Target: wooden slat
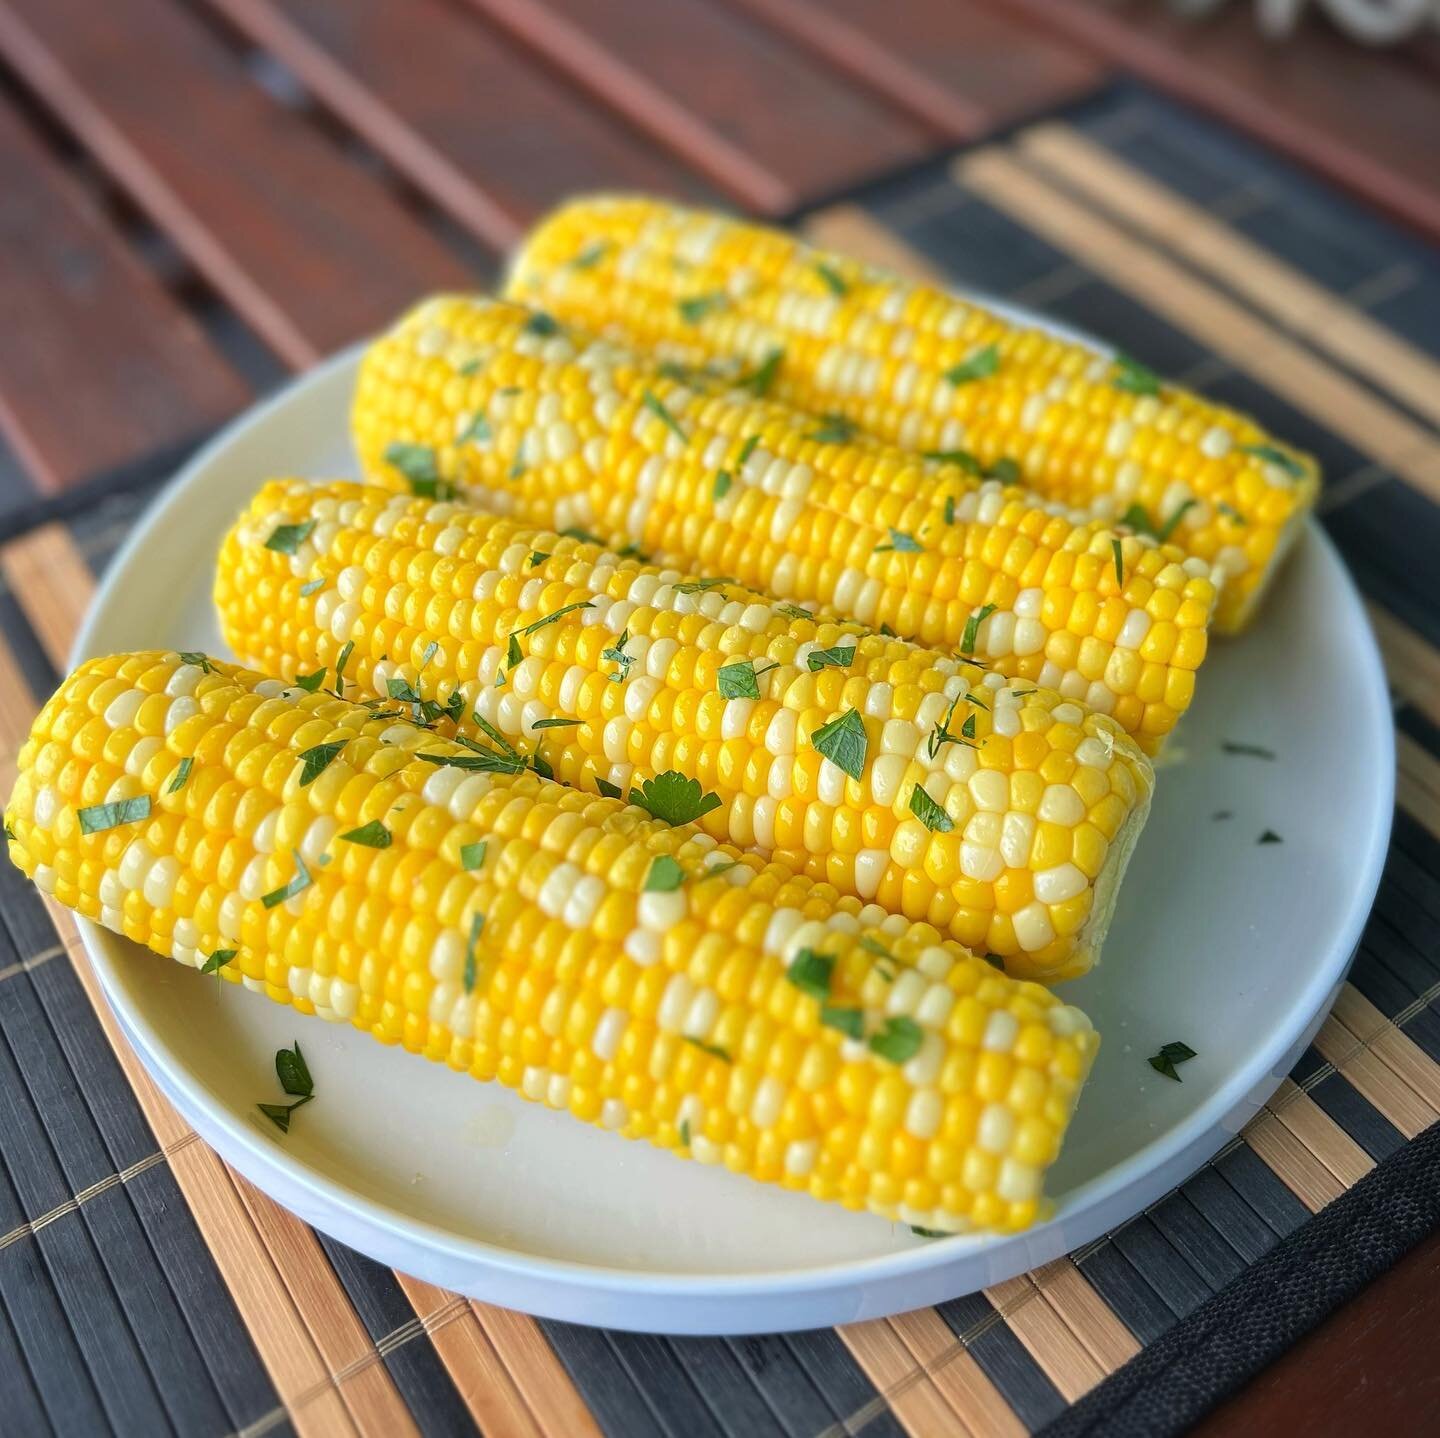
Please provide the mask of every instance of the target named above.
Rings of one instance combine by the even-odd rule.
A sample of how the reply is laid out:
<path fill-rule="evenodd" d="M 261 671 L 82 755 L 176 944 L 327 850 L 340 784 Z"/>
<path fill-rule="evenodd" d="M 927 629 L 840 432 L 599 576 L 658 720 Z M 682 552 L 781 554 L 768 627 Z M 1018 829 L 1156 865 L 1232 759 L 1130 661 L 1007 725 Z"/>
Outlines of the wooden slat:
<path fill-rule="evenodd" d="M 1034 1271 L 1031 1276 L 1045 1298 L 1077 1336 L 1105 1373 L 1114 1372 L 1139 1351 L 1140 1345 L 1131 1332 L 1101 1298 L 1069 1257 L 1063 1257 Z"/>
<path fill-rule="evenodd" d="M 921 1308 L 887 1320 L 967 1429 L 979 1438 L 1024 1438 L 1026 1428 L 935 1308 Z"/>
<path fill-rule="evenodd" d="M 1398 770 L 1397 781 L 1397 801 L 1435 837 L 1440 838 L 1440 762 L 1429 751 L 1403 730 L 1398 730 L 1396 736 Z"/>
<path fill-rule="evenodd" d="M 1063 123 L 1037 126 L 1020 137 L 1020 148 L 1052 175 L 1215 278 L 1324 352 L 1433 422 L 1440 421 L 1440 363 L 1258 244 L 1211 217 L 1204 209 L 1161 185 Z"/>
<path fill-rule="evenodd" d="M 921 158 L 935 143 L 931 135 L 895 109 L 860 92 L 814 58 L 741 14 L 701 0 L 630 0 L 624 5 L 595 5 L 589 0 L 470 0 L 477 8 L 543 55 L 577 85 L 595 95 L 746 204 L 769 213 L 784 213 L 811 199 Z"/>
<path fill-rule="evenodd" d="M 0 553 L 0 568 L 56 672 L 65 673 L 70 646 L 93 597 L 94 585 L 90 570 L 76 548 L 69 530 L 58 522 L 42 526 L 7 544 Z"/>
<path fill-rule="evenodd" d="M 957 1433 L 970 1433 L 953 1409 L 943 1398 L 888 1320 L 872 1320 L 862 1323 L 838 1327 L 836 1331 L 872 1384 L 911 1438 L 948 1438 Z"/>
<path fill-rule="evenodd" d="M 801 224 L 802 233 L 808 242 L 819 247 L 833 250 L 889 269 L 914 281 L 941 286 L 949 283 L 943 272 L 886 226 L 874 219 L 861 206 L 850 203 L 839 203 L 812 214 Z"/>
<path fill-rule="evenodd" d="M 381 326 L 426 289 L 463 284 L 470 278 L 462 264 L 400 203 L 384 182 L 347 158 L 302 117 L 280 107 L 243 73 L 239 59 L 195 16 L 170 0 L 127 0 L 123 6 L 96 5 L 90 0 L 4 0 L 0 5 L 0 52 L 114 178 L 282 357 L 297 366 Z"/>
<path fill-rule="evenodd" d="M 730 0 L 788 36 L 951 142 L 970 140 L 1020 116 L 1050 107 L 1093 89 L 1103 79 L 1100 65 L 997 12 L 987 0 L 947 0 L 943 3 L 896 5 L 885 0 Z"/>
<path fill-rule="evenodd" d="M 1315 1049 L 1369 1102 L 1407 1138 L 1414 1138 L 1440 1116 L 1440 1111 L 1433 1108 L 1373 1052 L 1364 1046 L 1361 1039 L 1332 1014 L 1322 1026 L 1314 1042 Z"/>
<path fill-rule="evenodd" d="M 1440 1114 L 1440 1066 L 1399 1028 L 1392 1023 L 1348 982 L 1343 986 L 1334 1008 L 1335 1015 L 1389 1067 L 1397 1074 L 1408 1090 L 1416 1094 L 1431 1108 Z"/>
<path fill-rule="evenodd" d="M 205 0 L 251 41 L 284 62 L 325 105 L 337 114 L 413 183 L 492 248 L 508 249 L 540 214 L 572 192 L 599 188 L 627 188 L 703 197 L 703 186 L 681 165 L 666 156 L 495 33 L 482 19 L 441 0 L 285 0 Z"/>
<path fill-rule="evenodd" d="M 1351 1188 L 1374 1167 L 1374 1160 L 1327 1114 L 1288 1078 L 1283 1080 L 1269 1104 L 1270 1109 L 1284 1126 L 1334 1175 L 1344 1188 Z"/>
<path fill-rule="evenodd" d="M 1000 149 L 985 149 L 956 163 L 957 178 L 1113 284 L 1145 304 L 1259 382 L 1440 502 L 1440 442 L 1426 429 L 1171 260 L 1063 193 Z"/>
<path fill-rule="evenodd" d="M 186 443 L 244 405 L 248 390 L 211 347 L 201 331 L 136 258 L 90 196 L 75 183 L 12 108 L 0 102 L 0 231 L 6 257 L 0 269 L 0 424 L 40 490 L 61 490 L 136 457 Z"/>
<path fill-rule="evenodd" d="M 986 1292 L 1012 1330 L 1065 1399 L 1072 1403 L 1102 1380 L 1106 1372 L 1027 1275 L 990 1287 Z"/>
<path fill-rule="evenodd" d="M 1377 604 L 1367 603 L 1367 613 L 1380 648 L 1390 686 L 1428 716 L 1435 724 L 1440 724 L 1440 653 L 1395 616 Z"/>
<path fill-rule="evenodd" d="M 528 1315 L 476 1302 L 471 1304 L 475 1316 L 545 1435 L 562 1435 L 566 1438 L 601 1438 L 600 1428 L 536 1321 Z"/>
<path fill-rule="evenodd" d="M 1203 24 L 1190 24 L 1149 0 L 1002 0 L 1014 13 L 1042 22 L 1058 34 L 1196 104 L 1204 106 L 1326 174 L 1378 206 L 1440 237 L 1440 179 L 1430 146 L 1415 141 L 1440 129 L 1440 92 L 1429 78 L 1414 72 L 1399 58 L 1346 40 L 1320 17 L 1308 17 L 1301 33 L 1282 44 L 1265 43 L 1256 33 L 1252 6 L 1230 3 Z"/>

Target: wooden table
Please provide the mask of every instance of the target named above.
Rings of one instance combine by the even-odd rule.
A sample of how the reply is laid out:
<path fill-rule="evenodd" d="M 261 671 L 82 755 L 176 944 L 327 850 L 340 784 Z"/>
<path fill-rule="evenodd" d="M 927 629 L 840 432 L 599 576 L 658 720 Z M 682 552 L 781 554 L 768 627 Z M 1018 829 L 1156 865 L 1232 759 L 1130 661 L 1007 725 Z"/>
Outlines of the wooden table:
<path fill-rule="evenodd" d="M 946 0 L 900 6 L 865 0 L 115 0 L 0 0 L 0 221 L 0 781 L 6 785 L 35 704 L 50 689 L 102 565 L 158 482 L 220 424 L 299 369 L 380 326 L 425 290 L 486 283 L 529 223 L 574 190 L 633 187 L 747 209 L 920 274 L 966 278 L 1112 334 L 1171 374 L 1260 412 L 1325 459 L 1335 535 L 1367 591 L 1397 692 L 1402 761 L 1400 837 L 1365 968 L 1303 1069 L 1236 1149 L 1130 1228 L 1047 1270 L 950 1306 L 822 1335 L 669 1344 L 539 1324 L 429 1289 L 322 1240 L 223 1169 L 157 1096 L 100 1009 L 70 926 L 9 885 L 0 966 L 0 1080 L 33 1097 L 0 1153 L 0 1394 L 12 1412 L 74 1431 L 408 1432 L 409 1426 L 536 1435 L 605 1431 L 1014 1432 L 1052 1419 L 1344 1192 L 1440 1114 L 1440 1049 L 1427 999 L 1440 919 L 1440 666 L 1435 593 L 1415 586 L 1440 534 L 1440 279 L 1429 243 L 1440 239 L 1440 170 L 1417 137 L 1440 134 L 1440 46 L 1363 53 L 1314 25 L 1282 53 L 1257 43 L 1242 5 L 1194 32 L 1142 0 Z M 1437 1244 L 1432 1238 L 1204 1421 L 1207 1433 L 1269 1432 L 1283 1416 L 1321 1434 L 1381 1420 L 1414 1432 L 1436 1397 L 1423 1336 L 1436 1325 Z M 1154 100 L 1138 79 L 1260 140 L 1260 158 Z M 1344 221 L 1287 226 L 1292 196 Z M 1268 174 L 1276 153 L 1307 168 L 1319 188 Z M 1144 1276 L 1156 1263 L 1182 1286 L 1167 1296 Z M 79 1213 L 91 1247 L 60 1246 Z"/>

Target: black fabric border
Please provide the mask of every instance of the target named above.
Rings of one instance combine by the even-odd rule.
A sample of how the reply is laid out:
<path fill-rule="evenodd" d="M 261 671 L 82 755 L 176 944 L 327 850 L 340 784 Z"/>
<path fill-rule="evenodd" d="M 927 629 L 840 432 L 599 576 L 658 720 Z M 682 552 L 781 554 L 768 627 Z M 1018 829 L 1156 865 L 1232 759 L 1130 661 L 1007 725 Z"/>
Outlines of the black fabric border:
<path fill-rule="evenodd" d="M 1440 1226 L 1440 1125 L 1439 1121 L 1369 1173 L 1362 1180 L 1042 1430 L 1040 1438 L 1146 1438 L 1179 1433 L 1289 1349 L 1350 1298 L 1391 1267 L 1419 1241 Z"/>

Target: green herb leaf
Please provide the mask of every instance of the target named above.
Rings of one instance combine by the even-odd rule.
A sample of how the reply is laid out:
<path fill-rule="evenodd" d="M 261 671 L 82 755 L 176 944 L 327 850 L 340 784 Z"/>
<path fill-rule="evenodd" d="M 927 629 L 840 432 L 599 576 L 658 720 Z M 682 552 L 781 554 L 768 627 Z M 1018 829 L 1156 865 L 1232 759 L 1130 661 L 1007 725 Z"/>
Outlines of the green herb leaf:
<path fill-rule="evenodd" d="M 728 1064 L 733 1062 L 730 1053 L 722 1047 L 689 1035 L 682 1035 L 685 1041 L 703 1052 Z"/>
<path fill-rule="evenodd" d="M 486 442 L 492 439 L 493 435 L 488 421 L 483 412 L 477 410 L 470 422 L 457 436 L 456 444 Z"/>
<path fill-rule="evenodd" d="M 602 796 L 617 799 L 622 798 L 622 791 L 619 786 L 604 778 L 597 776 L 596 780 L 597 790 Z"/>
<path fill-rule="evenodd" d="M 375 849 L 384 849 L 389 847 L 392 841 L 392 835 L 380 820 L 377 819 L 339 835 L 340 840 Z"/>
<path fill-rule="evenodd" d="M 923 1042 L 924 1032 L 915 1021 L 907 1016 L 890 1016 L 878 1032 L 870 1036 L 868 1043 L 870 1050 L 882 1058 L 897 1064 L 905 1063 L 918 1052 Z"/>
<path fill-rule="evenodd" d="M 261 902 L 265 908 L 270 909 L 286 902 L 305 890 L 312 882 L 312 877 L 298 851 L 292 851 L 297 872 L 285 885 L 262 896 Z"/>
<path fill-rule="evenodd" d="M 823 1002 L 829 999 L 835 958 L 808 948 L 801 948 L 787 968 L 786 975 L 789 982 L 805 993 Z"/>
<path fill-rule="evenodd" d="M 512 668 L 516 667 L 523 662 L 523 653 L 519 645 L 517 633 L 512 633 L 508 636 L 507 645 L 507 667 Z"/>
<path fill-rule="evenodd" d="M 965 656 L 973 655 L 981 626 L 990 615 L 996 612 L 997 605 L 987 603 L 969 616 L 962 637 L 960 648 L 961 654 Z"/>
<path fill-rule="evenodd" d="M 523 759 L 516 756 L 495 754 L 485 750 L 458 755 L 419 753 L 414 758 L 442 767 L 450 767 L 475 772 L 502 773 L 520 773 L 526 767 Z"/>
<path fill-rule="evenodd" d="M 649 563 L 649 556 L 642 551 L 637 544 L 632 542 L 615 551 L 618 558 L 634 558 L 643 563 Z"/>
<path fill-rule="evenodd" d="M 1239 446 L 1240 451 L 1279 468 L 1290 477 L 1297 479 L 1303 478 L 1306 472 L 1304 466 L 1289 454 L 1273 445 L 1260 443 Z"/>
<path fill-rule="evenodd" d="M 954 463 L 973 476 L 978 476 L 982 473 L 980 463 L 972 453 L 963 449 L 927 451 L 923 453 L 922 458 L 943 463 Z"/>
<path fill-rule="evenodd" d="M 568 262 L 570 268 L 580 270 L 588 270 L 598 264 L 610 247 L 610 241 L 602 239 L 591 242 L 585 246 Z"/>
<path fill-rule="evenodd" d="M 737 456 L 735 464 L 737 470 L 742 470 L 754 453 L 760 442 L 759 434 L 752 434 L 744 441 Z"/>
<path fill-rule="evenodd" d="M 843 277 L 829 264 L 822 260 L 816 260 L 815 265 L 815 270 L 832 294 L 842 297 L 848 293 L 849 286 Z"/>
<path fill-rule="evenodd" d="M 166 791 L 168 795 L 177 792 L 185 786 L 192 772 L 194 761 L 193 757 L 187 757 L 182 758 L 174 776 Z"/>
<path fill-rule="evenodd" d="M 815 731 L 810 736 L 813 747 L 855 780 L 859 780 L 863 773 L 867 753 L 868 739 L 863 721 L 857 710 L 852 708 Z"/>
<path fill-rule="evenodd" d="M 1225 502 L 1219 502 L 1217 506 L 1218 511 L 1237 525 L 1245 525 L 1247 522 L 1245 518 L 1237 509 Z"/>
<path fill-rule="evenodd" d="M 676 594 L 690 595 L 709 592 L 727 584 L 736 584 L 740 582 L 732 577 L 714 577 L 702 579 L 681 581 L 672 586 Z"/>
<path fill-rule="evenodd" d="M 725 699 L 742 698 L 759 699 L 758 677 L 780 666 L 775 662 L 759 669 L 753 660 L 741 660 L 721 667 L 717 673 L 718 692 Z"/>
<path fill-rule="evenodd" d="M 429 446 L 404 442 L 393 442 L 386 446 L 383 458 L 406 477 L 413 496 L 443 500 L 455 498 L 456 486 L 440 477 L 435 450 Z"/>
<path fill-rule="evenodd" d="M 683 442 L 688 442 L 688 438 L 683 428 L 659 398 L 651 390 L 645 389 L 642 399 L 643 406 L 663 422 L 665 426 Z"/>
<path fill-rule="evenodd" d="M 568 614 L 579 610 L 590 609 L 596 607 L 592 600 L 572 602 L 516 631 L 519 636 L 528 636 L 553 623 Z"/>
<path fill-rule="evenodd" d="M 848 668 L 854 663 L 858 645 L 853 644 L 843 647 L 839 646 L 813 651 L 807 657 L 808 669 L 813 673 L 818 672 L 826 667 Z"/>
<path fill-rule="evenodd" d="M 771 349 L 756 370 L 740 381 L 741 387 L 749 389 L 758 397 L 763 397 L 769 394 L 779 370 L 785 354 L 783 347 L 776 347 Z"/>
<path fill-rule="evenodd" d="M 813 612 L 789 602 L 780 604 L 776 608 L 776 612 L 783 616 L 805 620 L 812 620 L 816 617 Z"/>
<path fill-rule="evenodd" d="M 205 653 L 189 651 L 179 651 L 178 656 L 184 664 L 199 667 L 206 674 L 215 672 L 213 662 Z"/>
<path fill-rule="evenodd" d="M 293 1111 L 313 1100 L 313 1094 L 301 1098 L 290 1104 L 259 1103 L 256 1107 L 284 1133 L 288 1133 Z"/>
<path fill-rule="evenodd" d="M 861 1040 L 864 1035 L 864 1017 L 862 1009 L 823 1004 L 820 1013 L 820 1021 L 823 1026 L 835 1028 L 853 1040 Z"/>
<path fill-rule="evenodd" d="M 982 956 L 984 961 L 994 968 L 1001 972 L 1005 972 L 1005 963 L 1003 957 L 995 953 L 987 952 Z"/>
<path fill-rule="evenodd" d="M 149 795 L 141 795 L 129 798 L 81 808 L 76 812 L 82 834 L 93 834 L 123 825 L 142 821 L 151 816 L 151 799 Z"/>
<path fill-rule="evenodd" d="M 986 477 L 997 480 L 1005 484 L 1013 484 L 1018 482 L 1020 478 L 1020 468 L 1017 461 L 1009 457 L 1003 457 L 986 471 Z"/>
<path fill-rule="evenodd" d="M 1111 542 L 1111 546 L 1117 585 L 1123 588 L 1124 580 L 1124 567 L 1121 541 L 1115 537 Z"/>
<path fill-rule="evenodd" d="M 297 675 L 292 682 L 294 686 L 312 694 L 317 692 L 323 683 L 327 669 L 323 666 L 309 675 Z"/>
<path fill-rule="evenodd" d="M 1178 1041 L 1173 1041 L 1163 1045 L 1157 1053 L 1149 1057 L 1147 1061 L 1151 1067 L 1164 1076 L 1178 1082 L 1182 1081 L 1175 1066 L 1197 1056 L 1196 1052 L 1185 1043 Z"/>
<path fill-rule="evenodd" d="M 291 1096 L 308 1097 L 313 1093 L 313 1081 L 297 1040 L 293 1049 L 280 1048 L 275 1055 L 276 1072 L 283 1090 Z"/>
<path fill-rule="evenodd" d="M 481 840 L 460 846 L 459 854 L 462 867 L 465 871 L 473 871 L 482 867 L 485 860 L 488 848 L 488 840 Z"/>
<path fill-rule="evenodd" d="M 993 376 L 998 371 L 1000 360 L 998 347 L 994 342 L 977 350 L 963 361 L 950 368 L 945 374 L 945 378 L 953 385 L 957 386 Z"/>
<path fill-rule="evenodd" d="M 677 890 L 685 880 L 685 873 L 680 865 L 672 856 L 660 855 L 654 859 L 647 873 L 643 886 L 643 892 L 669 893 Z"/>
<path fill-rule="evenodd" d="M 680 1141 L 683 1146 L 688 1147 L 691 1145 L 691 1128 L 688 1120 L 681 1120 L 678 1130 Z"/>
<path fill-rule="evenodd" d="M 875 956 L 888 960 L 893 958 L 892 953 L 883 945 L 871 936 L 865 935 L 859 941 L 859 947 Z"/>
<path fill-rule="evenodd" d="M 694 822 L 721 805 L 721 800 L 716 794 L 702 791 L 699 781 L 674 771 L 666 771 L 631 788 L 630 802 L 644 808 L 656 819 L 675 825 Z"/>
<path fill-rule="evenodd" d="M 537 748 L 536 752 L 531 756 L 530 767 L 540 777 L 553 780 L 554 776 L 553 768 L 544 757 L 542 752 Z"/>
<path fill-rule="evenodd" d="M 1115 360 L 1115 373 L 1111 381 L 1115 388 L 1128 393 L 1157 396 L 1162 392 L 1158 375 L 1138 360 L 1120 353 Z"/>
<path fill-rule="evenodd" d="M 855 431 L 855 424 L 844 416 L 833 413 L 822 414 L 822 423 L 819 428 L 804 435 L 805 439 L 821 443 L 845 443 L 853 438 Z"/>
<path fill-rule="evenodd" d="M 336 697 L 343 698 L 343 691 L 346 681 L 344 677 L 344 670 L 354 650 L 354 640 L 347 640 L 337 656 L 335 667 L 335 683 L 333 691 Z"/>
<path fill-rule="evenodd" d="M 277 526 L 266 541 L 264 548 L 293 556 L 317 526 L 318 521 L 311 519 L 295 524 L 284 524 Z"/>
<path fill-rule="evenodd" d="M 202 973 L 207 973 L 217 972 L 227 964 L 234 960 L 238 955 L 238 949 L 218 949 L 210 954 L 201 968 Z"/>
<path fill-rule="evenodd" d="M 910 1225 L 911 1231 L 914 1235 L 929 1239 L 935 1239 L 954 1236 L 945 1231 L 929 1229 L 916 1225 Z"/>
<path fill-rule="evenodd" d="M 1211 821 L 1224 821 L 1233 818 L 1233 811 L 1229 810 L 1218 810 L 1211 814 Z"/>
<path fill-rule="evenodd" d="M 614 645 L 602 651 L 601 659 L 617 663 L 620 667 L 619 673 L 608 677 L 616 682 L 623 682 L 627 680 L 631 668 L 636 661 L 634 657 L 627 655 L 624 649 L 630 638 L 627 627 L 618 638 Z"/>
<path fill-rule="evenodd" d="M 713 498 L 717 503 L 724 498 L 732 486 L 733 480 L 730 471 L 723 469 L 716 472 L 713 487 Z"/>
<path fill-rule="evenodd" d="M 463 975 L 464 991 L 468 994 L 473 992 L 476 983 L 478 964 L 477 946 L 485 925 L 485 917 L 483 913 L 476 912 L 472 917 L 467 943 Z"/>
<path fill-rule="evenodd" d="M 502 732 L 476 711 L 472 716 L 472 720 L 482 732 L 510 756 L 519 759 L 518 751 Z"/>
<path fill-rule="evenodd" d="M 300 754 L 303 766 L 299 784 L 301 788 L 307 787 L 335 760 L 348 742 L 348 738 L 313 746 Z"/>
<path fill-rule="evenodd" d="M 1156 533 L 1157 540 L 1162 543 L 1168 541 L 1188 510 L 1196 506 L 1199 502 L 1192 498 L 1182 502 L 1164 523 Z"/>
<path fill-rule="evenodd" d="M 532 551 L 528 558 L 528 567 L 533 568 L 538 566 L 551 557 L 549 553 L 538 551 Z"/>
<path fill-rule="evenodd" d="M 934 832 L 947 833 L 953 830 L 954 823 L 942 806 L 931 797 L 921 784 L 916 784 L 912 791 L 909 803 L 910 810 L 925 827 Z"/>
<path fill-rule="evenodd" d="M 953 526 L 955 519 L 955 497 L 952 495 L 947 495 L 944 501 L 943 514 L 944 523 L 948 526 Z"/>
<path fill-rule="evenodd" d="M 1282 837 L 1276 832 L 1270 829 L 1266 829 L 1257 841 L 1258 845 L 1279 844 L 1284 842 Z"/>
<path fill-rule="evenodd" d="M 1275 751 L 1263 746 L 1226 740 L 1221 743 L 1222 752 L 1228 755 L 1252 757 L 1265 760 L 1274 760 L 1278 757 Z"/>
<path fill-rule="evenodd" d="M 1132 502 L 1121 517 L 1120 523 L 1133 529 L 1138 533 L 1153 535 L 1155 531 L 1148 513 L 1142 504 Z"/>
<path fill-rule="evenodd" d="M 537 731 L 581 726 L 584 721 L 575 718 L 563 717 L 551 717 L 533 721 L 530 727 L 531 731 Z"/>
<path fill-rule="evenodd" d="M 541 337 L 552 337 L 560 333 L 561 327 L 558 321 L 544 311 L 538 310 L 530 315 L 523 327 L 523 332 Z"/>
<path fill-rule="evenodd" d="M 688 325 L 696 325 L 710 314 L 725 307 L 728 301 L 724 291 L 716 291 L 683 299 L 677 301 L 677 308 L 682 319 Z"/>
<path fill-rule="evenodd" d="M 875 546 L 873 552 L 877 553 L 884 552 L 919 553 L 924 551 L 924 546 L 910 534 L 893 528 L 889 528 L 890 542 Z"/>

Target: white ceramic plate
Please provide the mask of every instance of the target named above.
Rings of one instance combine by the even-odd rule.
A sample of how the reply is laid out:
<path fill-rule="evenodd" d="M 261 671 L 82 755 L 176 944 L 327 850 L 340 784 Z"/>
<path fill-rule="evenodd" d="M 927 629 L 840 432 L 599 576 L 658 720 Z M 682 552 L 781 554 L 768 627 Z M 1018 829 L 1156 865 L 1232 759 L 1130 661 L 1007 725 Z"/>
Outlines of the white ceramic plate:
<path fill-rule="evenodd" d="M 1059 1202 L 1053 1220 L 1020 1237 L 918 1240 L 904 1227 L 759 1185 L 601 1132 L 342 1028 L 251 998 L 85 923 L 83 940 L 118 1019 L 152 1075 L 201 1136 L 253 1182 L 312 1224 L 385 1263 L 484 1300 L 566 1320 L 677 1333 L 770 1331 L 848 1322 L 941 1301 L 1045 1263 L 1132 1216 L 1193 1171 L 1257 1112 L 1318 1026 L 1343 977 L 1379 880 L 1393 805 L 1393 733 L 1381 665 L 1356 592 L 1322 531 L 1312 524 L 1251 635 L 1214 647 L 1124 886 L 1101 970 L 1066 990 L 1093 1018 L 1105 1041 L 1049 1189 Z M 76 645 L 77 657 L 134 648 L 221 649 L 208 595 L 221 534 L 265 476 L 354 474 L 345 421 L 358 355 L 351 350 L 313 371 L 226 431 L 185 469 L 115 560 Z M 299 1037 L 316 1080 L 317 1101 L 283 1137 L 254 1108 L 274 1095 L 273 1051 Z M 1161 1044 L 1178 1038 L 1199 1051 L 1174 1084 L 1144 1062 Z M 1277 761 L 1223 755 L 1222 738 L 1273 747 Z M 1285 842 L 1256 844 L 1267 827 Z"/>

